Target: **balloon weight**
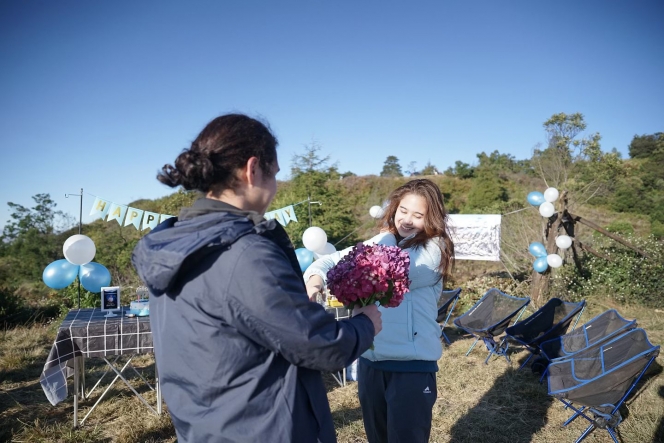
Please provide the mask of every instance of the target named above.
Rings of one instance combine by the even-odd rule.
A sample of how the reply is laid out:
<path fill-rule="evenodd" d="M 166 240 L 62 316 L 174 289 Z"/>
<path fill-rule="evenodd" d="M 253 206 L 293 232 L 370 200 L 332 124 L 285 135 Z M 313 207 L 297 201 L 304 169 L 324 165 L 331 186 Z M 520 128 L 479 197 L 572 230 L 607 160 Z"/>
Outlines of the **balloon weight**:
<path fill-rule="evenodd" d="M 94 242 L 88 236 L 77 234 L 68 238 L 63 245 L 63 252 L 66 259 L 70 262 L 76 265 L 82 265 L 92 261 L 96 252 L 96 248 Z"/>

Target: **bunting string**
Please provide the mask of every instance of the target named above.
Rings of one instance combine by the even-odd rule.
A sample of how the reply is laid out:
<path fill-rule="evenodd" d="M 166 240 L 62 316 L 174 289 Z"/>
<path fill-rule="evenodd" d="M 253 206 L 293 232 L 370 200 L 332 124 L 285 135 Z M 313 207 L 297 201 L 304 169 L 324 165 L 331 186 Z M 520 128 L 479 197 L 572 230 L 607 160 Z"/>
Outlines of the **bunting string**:
<path fill-rule="evenodd" d="M 156 213 L 121 204 L 90 194 L 94 199 L 89 216 L 98 217 L 108 222 L 115 220 L 120 226 L 133 226 L 138 230 L 154 229 L 159 224 L 165 220 L 174 217 L 173 215 Z M 281 225 L 285 226 L 291 222 L 298 222 L 294 209 L 295 204 L 291 205 L 268 212 L 263 216 L 267 219 L 276 219 Z"/>

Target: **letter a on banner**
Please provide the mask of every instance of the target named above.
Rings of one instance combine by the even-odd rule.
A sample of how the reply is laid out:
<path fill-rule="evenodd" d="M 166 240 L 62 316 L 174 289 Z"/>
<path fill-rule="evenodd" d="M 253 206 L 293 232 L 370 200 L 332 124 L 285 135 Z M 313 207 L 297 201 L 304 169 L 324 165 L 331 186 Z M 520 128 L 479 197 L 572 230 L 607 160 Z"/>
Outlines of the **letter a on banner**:
<path fill-rule="evenodd" d="M 144 211 L 142 230 L 148 229 L 153 229 L 158 225 L 159 221 L 159 216 L 160 214 L 152 212 Z"/>
<path fill-rule="evenodd" d="M 136 208 L 128 207 L 127 214 L 125 219 L 124 226 L 133 225 L 138 231 L 142 217 L 144 211 Z"/>
<path fill-rule="evenodd" d="M 92 216 L 100 216 L 102 220 L 105 218 L 110 208 L 110 202 L 109 202 L 98 197 L 96 197 L 89 215 Z"/>
<path fill-rule="evenodd" d="M 115 219 L 121 227 L 122 223 L 127 212 L 127 206 L 119 205 L 115 203 L 112 203 L 109 210 L 107 220 L 109 222 Z"/>

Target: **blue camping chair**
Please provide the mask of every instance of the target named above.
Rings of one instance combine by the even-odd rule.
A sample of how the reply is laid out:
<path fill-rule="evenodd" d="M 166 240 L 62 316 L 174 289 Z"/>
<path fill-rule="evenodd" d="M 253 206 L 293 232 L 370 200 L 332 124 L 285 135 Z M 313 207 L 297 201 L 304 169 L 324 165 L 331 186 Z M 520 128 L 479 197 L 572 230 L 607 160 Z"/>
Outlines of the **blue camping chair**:
<path fill-rule="evenodd" d="M 441 305 L 438 309 L 437 321 L 441 327 L 441 334 L 445 341 L 446 341 L 449 346 L 451 343 L 449 339 L 444 332 L 444 329 L 447 325 L 449 319 L 459 299 L 462 288 L 457 288 L 453 290 L 442 291 L 440 299 Z"/>
<path fill-rule="evenodd" d="M 540 345 L 544 342 L 563 335 L 574 320 L 573 330 L 585 308 L 586 302 L 582 301 L 577 303 L 565 302 L 558 298 L 553 298 L 529 317 L 509 327 L 505 331 L 505 346 L 508 346 L 508 338 L 524 346 L 531 353 L 519 369 L 523 368 L 530 360 L 533 356 L 540 354 Z"/>
<path fill-rule="evenodd" d="M 504 356 L 509 363 L 506 347 L 496 342 L 495 338 L 504 332 L 514 317 L 518 320 L 530 302 L 530 297 L 521 298 L 508 295 L 495 288 L 491 288 L 485 294 L 474 306 L 461 316 L 454 320 L 455 325 L 476 337 L 475 341 L 465 355 L 468 356 L 479 340 L 483 340 L 489 352 L 484 364 L 487 364 L 491 355 Z"/>
<path fill-rule="evenodd" d="M 540 344 L 541 355 L 532 365 L 533 371 L 542 373 L 541 382 L 546 375 L 548 366 L 550 362 L 572 357 L 578 352 L 598 343 L 608 340 L 629 330 L 636 328 L 637 324 L 636 320 L 628 320 L 622 317 L 615 309 L 610 309 L 598 315 L 571 332 L 559 337 L 545 341 Z"/>
<path fill-rule="evenodd" d="M 607 341 L 602 341 L 576 353 L 569 358 L 562 358 L 551 362 L 548 368 L 548 393 L 558 399 L 575 413 L 562 425 L 566 426 L 580 416 L 591 423 L 577 440 L 578 443 L 584 439 L 596 428 L 606 429 L 614 442 L 618 443 L 615 433 L 616 427 L 621 423 L 622 419 L 619 409 L 644 375 L 659 353 L 660 347 L 650 343 L 644 330 L 637 327 Z"/>

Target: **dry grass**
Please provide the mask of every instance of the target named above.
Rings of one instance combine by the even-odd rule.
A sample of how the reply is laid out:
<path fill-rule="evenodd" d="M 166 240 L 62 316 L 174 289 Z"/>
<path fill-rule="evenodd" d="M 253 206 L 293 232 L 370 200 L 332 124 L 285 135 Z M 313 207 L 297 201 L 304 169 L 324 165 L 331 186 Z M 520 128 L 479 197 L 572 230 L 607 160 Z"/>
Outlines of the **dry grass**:
<path fill-rule="evenodd" d="M 569 416 L 560 403 L 547 395 L 547 390 L 529 370 L 517 371 L 518 365 L 527 354 L 522 351 L 513 352 L 511 365 L 501 358 L 484 365 L 485 349 L 478 344 L 469 357 L 463 356 L 472 342 L 471 338 L 448 327 L 446 333 L 452 341 L 439 362 L 438 397 L 435 407 L 431 442 L 511 442 L 574 442 L 587 425 L 579 419 L 566 428 L 559 427 Z M 32 327 L 18 328 L 0 333 L 0 441 L 37 442 L 174 442 L 175 438 L 172 424 L 167 412 L 160 417 L 151 414 L 137 398 L 123 385 L 117 384 L 80 430 L 72 430 L 72 397 L 53 408 L 45 398 L 38 380 L 55 330 L 36 325 Z M 626 443 L 664 442 L 664 378 L 660 374 L 664 361 L 660 355 L 648 378 L 625 408 L 627 418 L 618 428 L 621 440 Z M 339 388 L 330 375 L 325 376 L 339 443 L 364 442 L 365 438 L 355 382 Z M 664 339 L 664 313 L 635 306 L 616 306 L 610 301 L 593 301 L 580 322 L 586 321 L 605 309 L 616 308 L 626 317 L 637 318 L 653 343 L 662 343 Z M 150 356 L 144 356 L 133 362 L 151 383 L 154 379 L 153 362 Z M 93 359 L 88 361 L 86 369 L 88 385 L 99 377 L 104 367 Z M 606 431 L 596 430 L 585 442 L 612 442 Z M 131 383 L 154 405 L 155 393 L 140 387 L 140 378 L 134 376 Z M 81 418 L 100 393 L 96 392 L 91 399 L 85 401 L 80 411 Z"/>

